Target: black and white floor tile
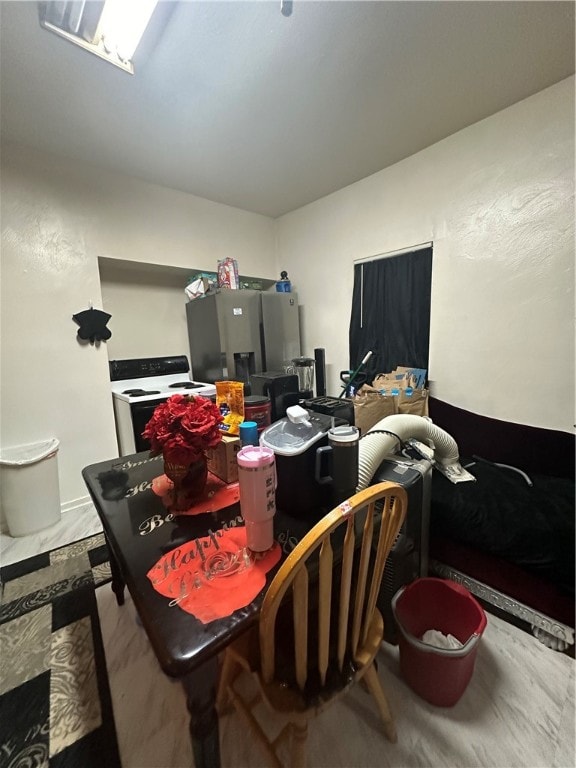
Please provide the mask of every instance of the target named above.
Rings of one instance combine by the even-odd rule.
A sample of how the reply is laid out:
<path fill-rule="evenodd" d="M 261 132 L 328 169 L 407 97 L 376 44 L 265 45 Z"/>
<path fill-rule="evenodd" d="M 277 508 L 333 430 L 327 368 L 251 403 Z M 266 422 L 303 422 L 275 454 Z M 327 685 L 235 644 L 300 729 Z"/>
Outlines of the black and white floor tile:
<path fill-rule="evenodd" d="M 2 568 L 2 592 L 0 602 L 0 724 L 0 766 L 49 766 L 53 768 L 88 768 L 102 765 L 119 766 L 119 761 L 95 593 L 95 586 L 110 579 L 108 556 L 102 533 L 69 546 L 33 556 Z"/>

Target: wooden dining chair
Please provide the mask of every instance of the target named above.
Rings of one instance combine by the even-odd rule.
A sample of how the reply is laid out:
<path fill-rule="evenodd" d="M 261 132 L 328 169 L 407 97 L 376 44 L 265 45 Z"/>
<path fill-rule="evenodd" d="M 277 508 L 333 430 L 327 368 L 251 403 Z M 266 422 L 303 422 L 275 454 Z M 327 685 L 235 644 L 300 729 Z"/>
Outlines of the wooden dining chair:
<path fill-rule="evenodd" d="M 263 748 L 271 765 L 282 768 L 277 748 L 286 741 L 290 742 L 291 766 L 304 767 L 308 720 L 319 713 L 361 679 L 376 701 L 386 737 L 392 742 L 396 741 L 395 725 L 375 665 L 375 658 L 383 639 L 384 623 L 376 604 L 386 561 L 406 515 L 407 494 L 399 484 L 383 482 L 359 492 L 332 510 L 304 537 L 287 558 L 270 585 L 263 601 L 258 628 L 259 636 L 247 634 L 225 650 L 217 700 L 218 712 L 223 713 L 231 702 Z M 253 712 L 262 699 L 286 721 L 278 736 L 270 740 Z M 255 673 L 259 693 L 250 700 L 239 692 L 239 674 L 243 670 Z"/>

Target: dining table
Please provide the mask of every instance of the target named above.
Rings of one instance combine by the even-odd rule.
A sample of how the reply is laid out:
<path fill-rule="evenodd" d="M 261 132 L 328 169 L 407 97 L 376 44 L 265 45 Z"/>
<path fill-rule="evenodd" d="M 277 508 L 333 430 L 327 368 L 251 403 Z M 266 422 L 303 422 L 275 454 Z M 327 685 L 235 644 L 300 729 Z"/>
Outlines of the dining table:
<path fill-rule="evenodd" d="M 218 657 L 225 647 L 252 627 L 257 621 L 266 589 L 283 561 L 302 537 L 322 516 L 326 510 L 300 516 L 293 510 L 289 513 L 277 509 L 274 519 L 274 546 L 280 553 L 272 568 L 265 574 L 265 582 L 257 594 L 244 605 L 231 610 L 217 603 L 233 594 L 237 601 L 238 589 L 229 588 L 224 592 L 200 592 L 211 587 L 210 580 L 202 578 L 171 599 L 157 590 L 154 574 L 167 574 L 174 563 L 194 562 L 200 569 L 206 566 L 206 547 L 213 543 L 217 549 L 225 531 L 239 533 L 244 525 L 237 489 L 233 484 L 227 486 L 229 496 L 235 500 L 218 509 L 207 500 L 206 510 L 194 514 L 171 512 L 161 491 L 164 474 L 162 456 L 153 456 L 146 451 L 91 464 L 82 470 L 82 475 L 102 524 L 110 559 L 112 588 L 119 606 L 123 604 L 127 588 L 155 655 L 164 673 L 180 681 L 185 690 L 189 717 L 189 727 L 195 768 L 218 768 L 220 764 L 218 715 L 215 707 L 219 668 Z M 215 615 L 198 616 L 184 608 L 188 591 L 194 592 L 196 586 Z M 237 573 L 229 584 L 241 584 L 242 573 Z M 248 573 L 252 562 L 243 551 Z"/>

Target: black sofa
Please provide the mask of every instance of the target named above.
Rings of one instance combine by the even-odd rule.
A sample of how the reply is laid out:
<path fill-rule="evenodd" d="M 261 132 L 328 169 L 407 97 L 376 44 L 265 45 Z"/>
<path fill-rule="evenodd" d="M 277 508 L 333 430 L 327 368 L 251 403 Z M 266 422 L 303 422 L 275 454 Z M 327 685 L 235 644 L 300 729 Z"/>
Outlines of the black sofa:
<path fill-rule="evenodd" d="M 536 636 L 552 648 L 563 650 L 574 646 L 574 496 L 575 440 L 572 434 L 507 422 L 479 415 L 431 397 L 429 407 L 431 420 L 455 439 L 458 445 L 462 464 L 477 478 L 476 482 L 453 484 L 437 471 L 433 472 L 430 523 L 430 572 L 462 583 L 490 609 L 516 622 L 529 625 Z"/>

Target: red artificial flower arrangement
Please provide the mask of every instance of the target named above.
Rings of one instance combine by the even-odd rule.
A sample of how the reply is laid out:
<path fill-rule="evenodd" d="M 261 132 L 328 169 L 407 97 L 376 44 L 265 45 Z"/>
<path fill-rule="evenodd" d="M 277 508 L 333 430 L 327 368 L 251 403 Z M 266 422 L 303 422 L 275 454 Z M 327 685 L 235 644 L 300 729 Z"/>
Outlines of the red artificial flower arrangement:
<path fill-rule="evenodd" d="M 177 394 L 172 396 L 165 402 L 157 406 L 151 418 L 143 431 L 142 436 L 150 441 L 152 455 L 164 454 L 171 462 L 184 465 L 197 461 L 203 457 L 206 449 L 218 446 L 221 438 L 220 425 L 222 417 L 218 408 L 211 400 L 202 396 L 190 396 Z"/>

